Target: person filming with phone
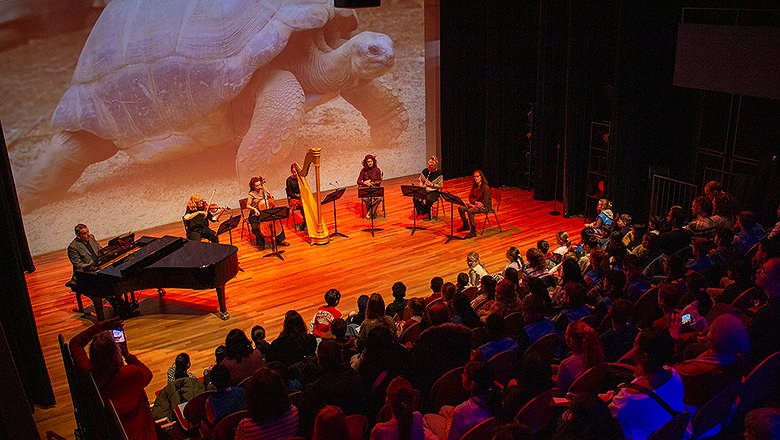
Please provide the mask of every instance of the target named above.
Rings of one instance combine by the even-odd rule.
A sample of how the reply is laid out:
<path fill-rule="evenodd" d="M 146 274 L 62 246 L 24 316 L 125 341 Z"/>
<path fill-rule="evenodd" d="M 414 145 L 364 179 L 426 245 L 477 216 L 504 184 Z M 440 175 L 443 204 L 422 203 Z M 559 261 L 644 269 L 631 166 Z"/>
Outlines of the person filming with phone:
<path fill-rule="evenodd" d="M 77 371 L 84 376 L 91 372 L 103 400 L 110 399 L 113 403 L 128 437 L 132 439 L 157 439 L 155 425 L 144 388 L 151 382 L 153 375 L 150 369 L 134 355 L 128 351 L 123 328 L 123 322 L 119 317 L 94 324 L 72 338 L 69 343 L 72 356 Z M 86 345 L 91 342 L 88 356 L 85 349 Z"/>

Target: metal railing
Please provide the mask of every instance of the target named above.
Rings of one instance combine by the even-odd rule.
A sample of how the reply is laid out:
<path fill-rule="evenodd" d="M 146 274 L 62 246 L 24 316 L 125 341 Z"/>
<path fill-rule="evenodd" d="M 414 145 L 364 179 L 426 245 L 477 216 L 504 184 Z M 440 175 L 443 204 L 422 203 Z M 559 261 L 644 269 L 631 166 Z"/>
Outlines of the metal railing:
<path fill-rule="evenodd" d="M 679 205 L 686 209 L 691 206 L 691 203 L 698 193 L 697 185 L 687 182 L 656 174 L 652 176 L 652 181 L 649 216 L 656 216 L 665 217 L 671 207 L 675 205 Z"/>

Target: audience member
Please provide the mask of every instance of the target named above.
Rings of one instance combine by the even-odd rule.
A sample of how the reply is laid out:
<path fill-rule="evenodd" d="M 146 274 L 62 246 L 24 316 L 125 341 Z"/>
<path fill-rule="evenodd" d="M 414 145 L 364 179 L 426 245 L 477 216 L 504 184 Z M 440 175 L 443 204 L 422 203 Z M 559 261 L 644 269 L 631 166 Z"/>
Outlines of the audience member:
<path fill-rule="evenodd" d="M 767 234 L 763 226 L 757 223 L 753 211 L 743 211 L 737 216 L 736 223 L 736 233 L 738 241 L 736 245 L 737 252 L 742 255 L 746 255 L 751 248 L 768 235 Z"/>
<path fill-rule="evenodd" d="M 347 439 L 349 435 L 346 418 L 344 413 L 339 407 L 333 406 L 326 406 L 319 411 L 314 421 L 313 429 L 312 440 L 340 440 Z"/>
<path fill-rule="evenodd" d="M 463 386 L 472 396 L 466 401 L 455 407 L 447 406 L 442 407 L 438 414 L 428 414 L 424 416 L 425 425 L 436 435 L 441 439 L 457 440 L 470 429 L 485 420 L 499 414 L 500 408 L 500 391 L 494 380 L 492 369 L 485 362 L 473 361 L 466 364 L 463 374 Z"/>
<path fill-rule="evenodd" d="M 267 358 L 269 362 L 274 361 L 279 361 L 287 367 L 297 362 L 301 362 L 308 356 L 314 356 L 317 344 L 317 341 L 315 336 L 307 332 L 306 324 L 300 314 L 296 310 L 291 310 L 285 313 L 282 330 L 277 338 L 272 342 Z"/>
<path fill-rule="evenodd" d="M 768 298 L 767 303 L 756 312 L 748 327 L 752 349 L 752 356 L 753 364 L 756 364 L 771 354 L 780 350 L 780 319 L 777 319 L 780 315 L 780 257 L 774 257 L 768 259 L 756 273 L 756 284 L 763 289 Z"/>
<path fill-rule="evenodd" d="M 522 302 L 522 312 L 525 323 L 523 334 L 519 335 L 518 340 L 525 342 L 521 344 L 525 349 L 542 337 L 548 334 L 556 333 L 556 329 L 555 325 L 550 318 L 546 315 L 547 307 L 543 300 L 540 296 L 531 294 L 525 297 Z"/>
<path fill-rule="evenodd" d="M 111 400 L 129 438 L 138 439 L 156 439 L 157 437 L 148 399 L 144 388 L 152 381 L 152 373 L 147 366 L 134 355 L 130 354 L 125 343 L 117 344 L 110 330 L 122 328 L 123 323 L 118 317 L 94 324 L 73 337 L 68 343 L 76 370 L 84 376 L 91 372 L 102 398 Z M 89 357 L 84 348 L 90 341 Z"/>
<path fill-rule="evenodd" d="M 496 314 L 488 315 L 486 322 L 489 341 L 479 347 L 475 352 L 476 358 L 488 363 L 495 355 L 508 350 L 518 351 L 519 347 L 516 341 L 505 334 L 504 318 Z"/>
<path fill-rule="evenodd" d="M 480 286 L 482 276 L 488 275 L 488 271 L 486 269 L 477 252 L 469 252 L 467 256 L 467 264 L 469 268 L 468 276 L 470 285 L 479 288 Z"/>
<path fill-rule="evenodd" d="M 575 321 L 566 328 L 565 341 L 572 353 L 571 355 L 561 361 L 556 382 L 556 386 L 562 390 L 567 390 L 573 381 L 581 374 L 590 368 L 604 363 L 604 349 L 598 334 L 595 330 L 583 322 Z"/>
<path fill-rule="evenodd" d="M 232 329 L 225 338 L 226 354 L 226 358 L 220 363 L 230 371 L 231 385 L 236 385 L 246 378 L 249 377 L 258 369 L 266 365 L 262 355 L 258 350 L 254 349 L 243 331 L 239 329 Z"/>
<path fill-rule="evenodd" d="M 186 353 L 181 353 L 176 356 L 175 360 L 172 366 L 168 369 L 167 374 L 168 383 L 171 383 L 177 379 L 187 377 L 196 378 L 196 376 L 188 371 L 191 365 L 189 355 Z"/>
<path fill-rule="evenodd" d="M 381 326 L 386 327 L 393 335 L 397 334 L 394 320 L 385 314 L 385 305 L 382 296 L 377 293 L 373 293 L 370 297 L 366 313 L 366 318 L 361 326 L 357 339 L 357 347 L 361 351 L 370 333 L 374 328 Z"/>
<path fill-rule="evenodd" d="M 505 279 L 497 284 L 495 300 L 488 314 L 497 314 L 502 317 L 504 317 L 515 312 L 521 311 L 521 303 L 512 284 L 509 280 Z"/>
<path fill-rule="evenodd" d="M 728 385 L 741 379 L 743 368 L 743 358 L 749 353 L 750 343 L 746 328 L 739 318 L 730 314 L 724 314 L 717 317 L 712 323 L 707 334 L 706 340 L 707 350 L 695 358 L 677 364 L 673 367 L 681 377 L 684 388 L 684 401 L 686 405 L 691 407 L 691 414 L 697 408 L 708 401 Z"/>
<path fill-rule="evenodd" d="M 426 305 L 437 299 L 441 297 L 441 292 L 444 282 L 442 277 L 436 277 L 432 278 L 430 284 L 430 288 L 432 292 L 429 296 L 425 298 Z"/>
<path fill-rule="evenodd" d="M 351 312 L 346 320 L 350 326 L 359 327 L 362 323 L 365 318 L 366 308 L 368 304 L 369 299 L 369 295 L 359 295 L 357 302 L 358 310 Z"/>
<path fill-rule="evenodd" d="M 245 394 L 245 399 L 249 417 L 242 419 L 238 425 L 235 440 L 255 440 L 275 438 L 281 439 L 295 435 L 299 422 L 299 417 L 297 408 L 289 402 L 285 385 L 282 376 L 277 372 L 264 367 L 254 373 Z"/>
<path fill-rule="evenodd" d="M 425 330 L 431 325 L 423 298 L 412 298 L 409 303 L 410 318 L 400 323 L 398 330 L 398 334 L 399 336 L 408 328 L 417 323 L 421 323 L 421 330 Z"/>
<path fill-rule="evenodd" d="M 424 425 L 422 414 L 414 410 L 414 390 L 411 384 L 402 377 L 396 377 L 388 384 L 386 402 L 390 406 L 392 417 L 389 421 L 377 423 L 371 432 L 370 440 L 433 440 L 438 439 Z"/>
<path fill-rule="evenodd" d="M 224 365 L 216 365 L 211 372 L 211 376 L 212 382 L 216 388 L 216 393 L 208 397 L 205 403 L 205 417 L 208 424 L 213 428 L 217 422 L 227 415 L 245 408 L 245 404 L 244 400 L 245 392 L 244 388 L 232 386 L 230 386 L 230 372 Z"/>
<path fill-rule="evenodd" d="M 628 385 L 622 388 L 615 394 L 609 407 L 612 414 L 620 424 L 626 439 L 643 440 L 671 419 L 672 415 L 654 399 L 648 395 L 648 391 L 656 395 L 676 412 L 684 411 L 682 380 L 676 370 L 665 367 L 674 352 L 674 341 L 666 330 L 650 327 L 639 333 L 634 345 L 639 369 L 639 376 Z"/>
<path fill-rule="evenodd" d="M 265 328 L 259 325 L 256 325 L 252 327 L 250 335 L 256 349 L 260 351 L 263 356 L 267 356 L 270 349 L 270 343 L 265 340 L 266 336 Z"/>
<path fill-rule="evenodd" d="M 497 283 L 495 279 L 490 274 L 482 277 L 480 288 L 476 297 L 471 303 L 472 308 L 481 316 L 486 315 L 492 306 L 492 304 L 495 299 L 495 291 Z"/>
<path fill-rule="evenodd" d="M 612 326 L 601 335 L 602 346 L 604 347 L 604 358 L 606 362 L 616 362 L 628 352 L 633 346 L 634 341 L 639 331 L 637 327 L 630 322 L 633 305 L 630 300 L 623 298 L 618 298 L 612 305 L 608 317 Z"/>
<path fill-rule="evenodd" d="M 513 246 L 507 249 L 506 253 L 506 257 L 509 262 L 502 271 L 501 275 L 505 276 L 506 271 L 508 268 L 512 268 L 519 272 L 524 267 L 524 263 L 519 249 Z"/>
<path fill-rule="evenodd" d="M 397 281 L 392 286 L 392 294 L 394 301 L 387 305 L 385 313 L 388 317 L 393 317 L 400 312 L 404 311 L 408 304 L 408 300 L 405 299 L 407 288 L 403 282 Z"/>
<path fill-rule="evenodd" d="M 342 317 L 342 313 L 338 310 L 336 308 L 340 302 L 341 294 L 337 289 L 330 289 L 324 294 L 325 305 L 319 307 L 312 319 L 309 325 L 310 332 L 315 336 L 320 338 L 327 337 L 331 337 L 330 331 L 332 320 Z"/>
<path fill-rule="evenodd" d="M 462 324 L 471 329 L 482 326 L 480 318 L 471 306 L 471 303 L 469 299 L 463 292 L 456 294 L 452 302 L 454 313 L 450 321 L 456 324 Z"/>

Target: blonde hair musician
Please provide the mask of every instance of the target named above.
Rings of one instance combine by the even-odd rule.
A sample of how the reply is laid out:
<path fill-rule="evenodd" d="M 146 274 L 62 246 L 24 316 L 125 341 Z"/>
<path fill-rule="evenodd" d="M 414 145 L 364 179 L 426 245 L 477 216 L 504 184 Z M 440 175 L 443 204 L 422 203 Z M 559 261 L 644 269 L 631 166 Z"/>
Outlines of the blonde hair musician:
<path fill-rule="evenodd" d="M 261 226 L 259 215 L 261 210 L 267 209 L 274 206 L 273 196 L 266 189 L 264 185 L 266 181 L 260 176 L 255 176 L 250 179 L 247 206 L 250 210 L 249 221 L 251 229 L 256 238 L 256 244 L 260 250 L 265 250 L 265 236 L 270 237 L 272 234 Z M 285 233 L 280 221 L 276 226 L 278 229 L 275 239 L 278 246 L 290 246 L 285 240 Z M 267 226 L 268 222 L 263 223 Z"/>
<path fill-rule="evenodd" d="M 192 194 L 187 202 L 185 214 L 182 217 L 185 227 L 187 239 L 198 241 L 203 237 L 213 243 L 219 242 L 216 232 L 209 227 L 209 222 L 217 222 L 226 208 L 205 203 L 199 193 Z"/>
<path fill-rule="evenodd" d="M 427 161 L 427 166 L 420 174 L 418 178 L 420 185 L 426 188 L 427 194 L 427 199 L 414 199 L 414 203 L 417 215 L 425 216 L 426 221 L 431 219 L 431 209 L 438 199 L 443 186 L 443 175 L 439 168 L 439 164 L 435 156 L 430 156 Z"/>

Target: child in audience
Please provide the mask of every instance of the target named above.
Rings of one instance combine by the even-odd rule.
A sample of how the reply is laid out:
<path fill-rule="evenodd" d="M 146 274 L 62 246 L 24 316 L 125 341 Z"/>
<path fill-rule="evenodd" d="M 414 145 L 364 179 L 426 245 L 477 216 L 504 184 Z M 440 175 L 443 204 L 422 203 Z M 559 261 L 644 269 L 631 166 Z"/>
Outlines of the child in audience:
<path fill-rule="evenodd" d="M 215 350 L 215 362 L 205 369 L 203 373 L 204 377 L 204 385 L 208 386 L 210 382 L 210 372 L 214 366 L 220 364 L 226 357 L 226 347 L 223 345 L 219 345 Z"/>
<path fill-rule="evenodd" d="M 342 351 L 348 350 L 351 351 L 356 349 L 355 337 L 351 335 L 347 335 L 347 324 L 345 320 L 341 318 L 336 318 L 331 324 L 331 333 L 334 337 L 334 341 L 341 347 Z"/>
<path fill-rule="evenodd" d="M 265 340 L 266 334 L 265 330 L 261 325 L 257 325 L 252 328 L 251 333 L 251 337 L 256 349 L 260 351 L 265 357 L 270 349 L 270 343 Z"/>
<path fill-rule="evenodd" d="M 191 365 L 190 362 L 190 356 L 186 353 L 181 353 L 176 356 L 174 363 L 167 371 L 167 375 L 168 383 L 171 383 L 180 378 L 186 377 L 197 378 L 194 374 L 187 372 Z"/>
<path fill-rule="evenodd" d="M 222 365 L 215 365 L 211 370 L 210 378 L 217 390 L 216 393 L 207 398 L 205 405 L 205 414 L 206 420 L 211 427 L 215 426 L 217 422 L 227 415 L 245 408 L 244 398 L 245 391 L 242 387 L 230 387 L 230 374 L 228 369 Z"/>
<path fill-rule="evenodd" d="M 572 352 L 570 356 L 562 360 L 560 364 L 556 385 L 560 390 L 567 390 L 577 377 L 588 369 L 604 362 L 604 349 L 598 334 L 595 330 L 586 324 L 580 321 L 575 321 L 570 324 L 566 330 L 565 342 Z"/>
<path fill-rule="evenodd" d="M 339 304 L 341 296 L 340 292 L 336 289 L 331 289 L 326 292 L 324 298 L 327 305 L 320 306 L 311 321 L 309 327 L 310 332 L 320 338 L 327 337 L 331 337 L 330 331 L 332 321 L 342 316 L 341 312 L 335 308 Z"/>

